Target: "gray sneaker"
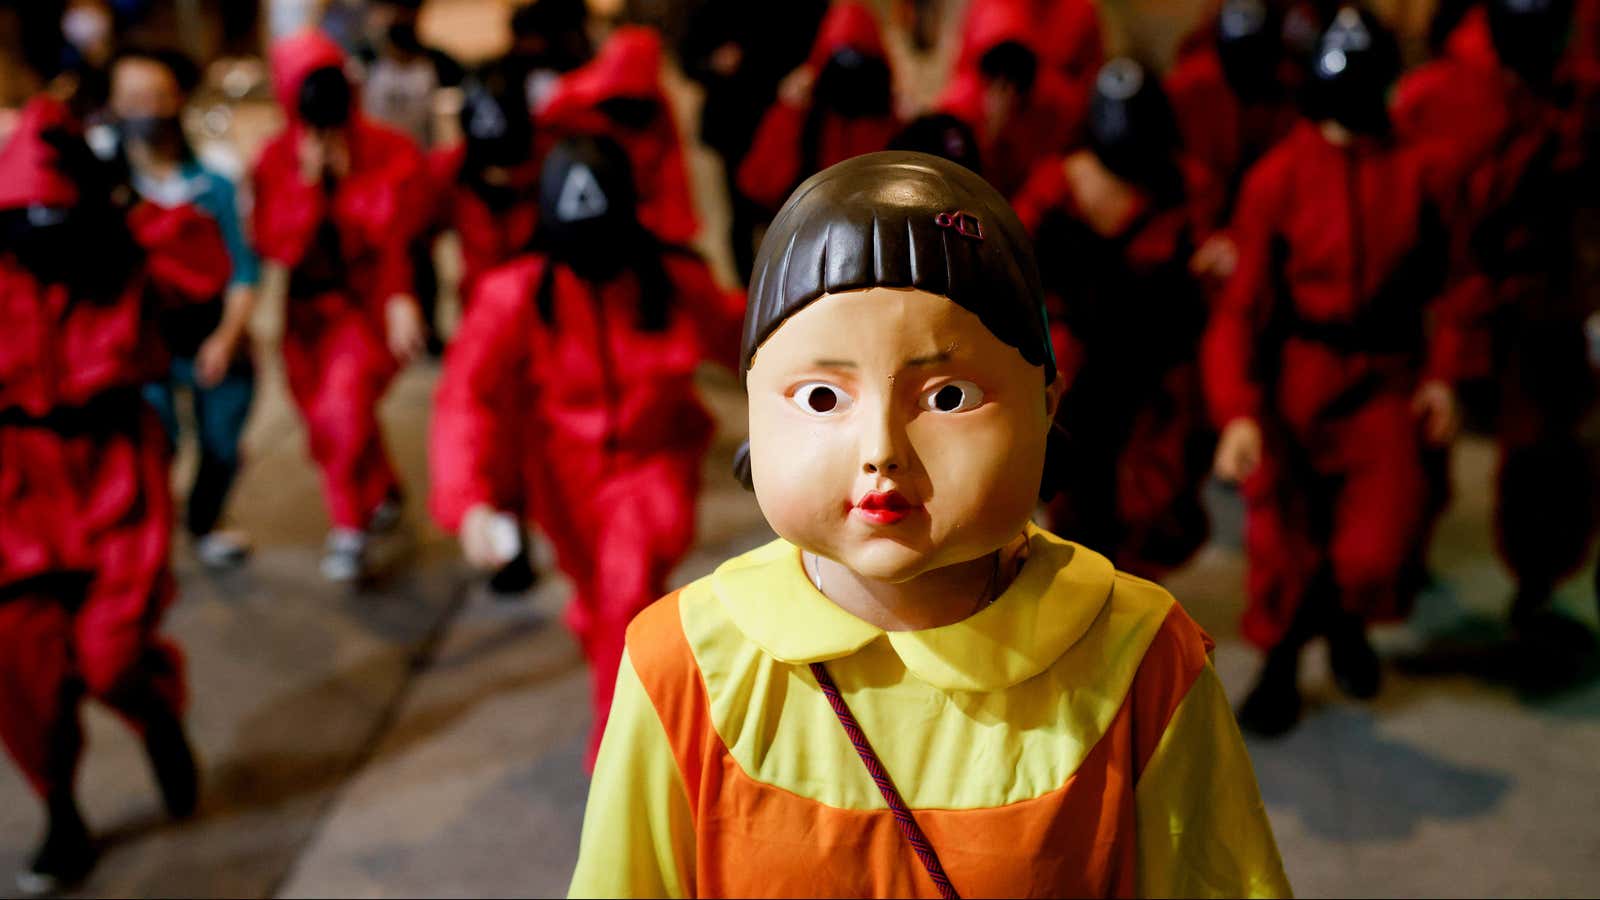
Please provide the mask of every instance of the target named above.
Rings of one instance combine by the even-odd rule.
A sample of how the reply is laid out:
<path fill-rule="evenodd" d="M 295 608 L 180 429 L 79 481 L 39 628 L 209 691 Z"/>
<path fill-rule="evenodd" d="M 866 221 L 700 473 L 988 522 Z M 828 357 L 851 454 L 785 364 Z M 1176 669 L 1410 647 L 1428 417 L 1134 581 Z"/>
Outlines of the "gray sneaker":
<path fill-rule="evenodd" d="M 325 544 L 325 551 L 320 563 L 321 574 L 328 580 L 338 582 L 351 582 L 365 574 L 367 541 L 366 534 L 358 530 L 335 528 L 329 534 Z"/>
<path fill-rule="evenodd" d="M 207 568 L 218 570 L 236 568 L 249 558 L 251 551 L 249 540 L 243 533 L 235 531 L 214 531 L 208 534 L 195 538 L 193 542 L 193 550 L 197 559 Z"/>

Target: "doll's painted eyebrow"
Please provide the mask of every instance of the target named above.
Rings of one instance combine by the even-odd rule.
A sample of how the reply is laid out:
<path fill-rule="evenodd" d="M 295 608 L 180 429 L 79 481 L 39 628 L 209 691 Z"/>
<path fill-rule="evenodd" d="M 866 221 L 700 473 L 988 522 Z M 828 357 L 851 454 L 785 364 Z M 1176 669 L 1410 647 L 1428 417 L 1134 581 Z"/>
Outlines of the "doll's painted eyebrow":
<path fill-rule="evenodd" d="M 813 361 L 813 366 L 820 368 L 859 368 L 855 362 L 847 360 L 829 359 L 817 359 Z"/>
<path fill-rule="evenodd" d="M 949 351 L 941 351 L 928 355 L 910 358 L 902 364 L 902 368 L 908 368 L 921 367 L 939 364 L 950 361 L 951 355 Z"/>

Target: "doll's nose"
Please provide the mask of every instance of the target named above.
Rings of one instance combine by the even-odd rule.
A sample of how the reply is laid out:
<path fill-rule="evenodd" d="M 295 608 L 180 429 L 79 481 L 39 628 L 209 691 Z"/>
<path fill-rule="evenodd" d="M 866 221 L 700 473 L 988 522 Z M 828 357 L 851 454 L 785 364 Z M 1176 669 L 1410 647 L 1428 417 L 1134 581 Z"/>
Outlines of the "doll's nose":
<path fill-rule="evenodd" d="M 905 466 L 907 455 L 907 442 L 903 427 L 894 421 L 891 413 L 886 411 L 878 416 L 862 437 L 861 455 L 863 472 L 870 475 L 897 473 Z"/>

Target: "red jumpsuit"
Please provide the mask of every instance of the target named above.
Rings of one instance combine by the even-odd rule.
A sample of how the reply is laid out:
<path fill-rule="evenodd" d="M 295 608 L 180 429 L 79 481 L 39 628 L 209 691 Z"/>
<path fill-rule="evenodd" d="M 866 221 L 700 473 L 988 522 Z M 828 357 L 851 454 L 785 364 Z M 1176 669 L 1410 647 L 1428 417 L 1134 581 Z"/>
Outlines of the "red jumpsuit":
<path fill-rule="evenodd" d="M 432 151 L 427 157 L 434 194 L 439 204 L 434 223 L 440 228 L 454 230 L 460 242 L 463 269 L 458 294 L 463 306 L 471 302 L 477 283 L 484 274 L 524 251 L 532 237 L 538 218 L 537 184 L 539 171 L 537 162 L 531 160 L 512 175 L 516 186 L 526 192 L 524 197 L 504 210 L 494 210 L 469 186 L 461 182 L 460 175 L 466 153 L 464 143 Z"/>
<path fill-rule="evenodd" d="M 687 245 L 697 235 L 700 225 L 693 200 L 683 146 L 668 99 L 661 88 L 659 76 L 662 54 L 660 35 L 647 26 L 618 26 L 591 61 L 563 77 L 539 117 L 541 148 L 564 136 L 576 134 L 602 135 L 617 141 L 628 152 L 637 186 L 640 221 L 667 244 Z M 640 128 L 625 127 L 602 111 L 608 101 L 653 101 L 658 111 Z"/>
<path fill-rule="evenodd" d="M 703 359 L 734 365 L 743 313 L 743 293 L 722 291 L 699 258 L 668 251 L 662 262 L 673 289 L 668 326 L 664 331 L 645 331 L 638 326 L 638 281 L 630 274 L 597 286 L 535 254 L 521 257 L 487 276 L 449 351 L 437 396 L 430 440 L 433 512 L 444 528 L 456 530 L 465 511 L 480 502 L 501 510 L 531 509 L 555 545 L 560 566 L 573 581 L 574 595 L 566 616 L 592 668 L 594 717 L 589 762 L 603 733 L 627 627 L 633 616 L 665 592 L 665 580 L 692 543 L 701 463 L 712 434 L 712 421 L 694 393 L 693 372 Z M 543 291 L 553 317 L 547 323 L 539 311 Z M 524 453 L 529 432 L 538 436 L 537 452 Z"/>
<path fill-rule="evenodd" d="M 765 114 L 753 140 L 752 147 L 739 167 L 738 186 L 752 201 L 776 211 L 796 185 L 814 173 L 853 156 L 885 149 L 900 129 L 901 123 L 891 110 L 890 115 L 859 118 L 850 118 L 823 111 L 815 124 L 809 123 L 814 111 L 811 104 L 797 106 L 779 99 Z M 822 22 L 807 64 L 813 76 L 822 71 L 831 56 L 847 48 L 888 64 L 877 22 L 870 10 L 860 3 L 846 2 L 834 5 Z M 805 145 L 809 138 L 815 145 L 808 154 Z M 808 127 L 816 130 L 808 136 Z"/>
<path fill-rule="evenodd" d="M 1496 518 L 1500 550 L 1520 585 L 1539 596 L 1583 563 L 1598 526 L 1591 463 L 1577 433 L 1596 391 L 1584 360 L 1582 289 L 1573 281 L 1576 271 L 1573 201 L 1582 193 L 1584 118 L 1580 108 L 1558 106 L 1503 68 L 1493 47 L 1484 10 L 1480 6 L 1468 12 L 1447 40 L 1446 55 L 1406 75 L 1396 91 L 1393 115 L 1398 132 L 1429 155 L 1460 195 L 1470 246 L 1479 269 L 1474 278 L 1475 317 L 1462 352 L 1462 376 L 1494 386 L 1501 457 Z M 1570 85 L 1575 79 L 1570 67 L 1556 76 Z M 1571 92 L 1581 99 L 1583 85 Z"/>
<path fill-rule="evenodd" d="M 1421 430 L 1411 409 L 1415 389 L 1423 379 L 1456 379 L 1463 313 L 1454 306 L 1459 293 L 1447 289 L 1452 245 L 1422 156 L 1383 140 L 1362 137 L 1346 148 L 1328 142 L 1313 123 L 1301 123 L 1246 178 L 1232 225 L 1240 248 L 1239 266 L 1215 307 L 1201 347 L 1205 386 L 1215 422 L 1221 427 L 1241 417 L 1258 421 L 1266 437 L 1262 464 L 1244 486 L 1247 505 L 1246 544 L 1250 567 L 1243 634 L 1266 649 L 1280 642 L 1307 590 L 1320 579 L 1335 590 L 1344 609 L 1369 621 L 1403 616 L 1410 598 L 1396 586 L 1424 525 L 1426 491 Z M 1434 316 L 1432 335 L 1424 335 L 1424 312 Z"/>
<path fill-rule="evenodd" d="M 1081 142 L 1089 92 L 1048 64 L 1048 42 L 1024 0 L 975 0 L 969 12 L 959 61 L 937 107 L 963 121 L 977 134 L 984 177 L 1006 196 L 1014 196 L 1040 161 L 1065 152 Z M 1005 120 L 991 127 L 986 110 L 986 86 L 979 65 L 983 56 L 1000 44 L 1014 41 L 1042 58 L 1031 92 Z"/>
<path fill-rule="evenodd" d="M 42 795 L 70 788 L 81 743 L 76 701 L 82 691 L 108 704 L 141 731 L 152 701 L 180 714 L 185 702 L 182 655 L 156 632 L 162 612 L 174 594 L 168 553 L 172 521 L 166 436 L 139 394 L 140 385 L 166 371 L 153 303 L 201 303 L 222 290 L 230 274 L 225 247 L 213 223 L 188 208 L 166 211 L 143 205 L 128 223 L 148 253 L 149 266 L 112 297 L 76 297 L 65 284 L 42 284 L 11 255 L 0 253 L 0 318 L 8 332 L 0 347 L 0 736 L 34 789 Z M 54 154 L 38 138 L 42 130 L 68 124 L 66 109 L 42 97 L 29 103 L 0 154 L 0 210 L 35 204 L 73 206 L 77 189 L 50 170 Z"/>
<path fill-rule="evenodd" d="M 383 442 L 376 407 L 398 367 L 386 343 L 385 305 L 390 298 L 412 292 L 407 246 L 427 214 L 425 162 L 419 150 L 402 134 L 354 113 L 345 131 L 350 156 L 348 175 L 333 186 L 310 184 L 302 178 L 298 148 L 304 127 L 295 118 L 301 82 L 315 69 L 343 65 L 343 51 L 320 32 L 307 31 L 279 42 L 271 52 L 275 87 L 289 125 L 266 146 L 254 172 L 254 235 L 260 255 L 291 271 L 283 354 L 291 394 L 305 421 L 312 455 L 321 470 L 330 518 L 335 527 L 358 530 L 366 527 L 374 510 L 399 487 Z"/>
<path fill-rule="evenodd" d="M 1196 244 L 1205 237 L 1216 195 L 1204 168 L 1184 160 L 1187 196 L 1164 204 L 1130 186 L 1136 200 L 1114 235 L 1099 234 L 1089 223 L 1061 160 L 1053 159 L 1040 166 L 1013 202 L 1019 217 L 1037 243 L 1052 321 L 1052 339 L 1068 389 L 1056 418 L 1072 437 L 1072 460 L 1051 511 L 1053 529 L 1113 555 L 1119 567 L 1151 578 L 1184 562 L 1205 539 L 1208 529 L 1198 493 L 1211 464 L 1211 442 L 1194 352 L 1205 320 L 1206 300 L 1186 266 Z"/>
<path fill-rule="evenodd" d="M 1087 95 L 1104 60 L 1104 45 L 1097 8 L 1093 0 L 1021 0 L 1021 8 L 1031 24 L 1030 30 L 1038 35 L 1037 42 L 1042 64 L 1058 71 L 1079 91 Z M 979 7 L 991 4 L 994 0 L 978 0 L 969 6 L 963 30 L 963 41 L 956 64 L 958 69 L 976 67 L 979 59 L 993 44 L 979 48 L 974 26 Z"/>

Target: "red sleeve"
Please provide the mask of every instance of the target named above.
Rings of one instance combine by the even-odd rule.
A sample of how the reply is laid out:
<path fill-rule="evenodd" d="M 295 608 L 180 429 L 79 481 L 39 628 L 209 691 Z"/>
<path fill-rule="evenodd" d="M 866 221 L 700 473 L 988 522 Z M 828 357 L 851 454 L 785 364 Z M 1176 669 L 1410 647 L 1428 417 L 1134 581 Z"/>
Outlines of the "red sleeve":
<path fill-rule="evenodd" d="M 1262 389 L 1253 376 L 1257 339 L 1276 299 L 1273 295 L 1273 249 L 1276 221 L 1275 201 L 1279 195 L 1274 160 L 1271 156 L 1251 170 L 1242 187 L 1231 230 L 1239 252 L 1237 269 L 1219 295 L 1201 344 L 1201 360 L 1205 392 L 1215 424 L 1221 427 L 1238 418 L 1258 419 L 1262 411 Z"/>
<path fill-rule="evenodd" d="M 661 158 L 657 197 L 652 204 L 655 233 L 668 243 L 687 244 L 693 241 L 699 232 L 700 224 L 690 185 L 687 163 L 681 138 L 677 133 L 675 125 L 669 125 L 671 145 Z M 663 106 L 670 109 L 670 105 L 663 100 Z"/>
<path fill-rule="evenodd" d="M 1046 216 L 1051 210 L 1065 205 L 1070 191 L 1063 168 L 1064 157 L 1051 155 L 1035 165 L 1029 177 L 1013 199 L 1012 205 L 1021 223 L 1030 235 L 1037 236 L 1038 229 Z"/>
<path fill-rule="evenodd" d="M 675 286 L 677 301 L 694 325 L 702 359 L 722 365 L 734 372 L 738 372 L 746 296 L 744 290 L 728 290 L 717 284 L 709 267 L 701 260 L 692 256 L 677 259 L 667 258 L 667 271 Z"/>
<path fill-rule="evenodd" d="M 142 201 L 128 215 L 129 229 L 135 240 L 145 252 L 150 283 L 157 288 L 163 300 L 179 303 L 202 303 L 216 299 L 224 290 L 232 273 L 232 265 L 220 228 L 216 222 L 189 204 L 167 209 Z"/>
<path fill-rule="evenodd" d="M 430 476 L 430 507 L 436 521 L 446 530 L 456 532 L 466 511 L 479 503 L 501 510 L 530 509 L 523 494 L 521 428 L 532 410 L 535 393 L 529 377 L 529 336 L 534 328 L 531 295 L 543 263 L 516 262 L 490 272 L 482 280 L 448 349 L 438 387 L 429 437 Z"/>
<path fill-rule="evenodd" d="M 431 211 L 428 173 L 423 156 L 409 138 L 385 128 L 364 123 L 354 138 L 363 145 L 352 149 L 353 164 L 358 170 L 339 191 L 337 215 L 341 230 L 358 234 L 362 245 L 373 249 L 377 261 L 369 300 L 381 306 L 397 294 L 412 295 L 414 288 L 409 245 L 427 223 Z"/>
<path fill-rule="evenodd" d="M 1418 147 L 1419 171 L 1438 218 L 1447 256 L 1447 272 L 1443 286 L 1429 307 L 1431 326 L 1423 372 L 1423 380 L 1441 380 L 1453 383 L 1477 376 L 1487 376 L 1492 368 L 1492 353 L 1488 322 L 1496 298 L 1492 281 L 1479 269 L 1471 238 L 1479 219 L 1472 209 L 1471 195 L 1457 173 L 1437 164 L 1437 156 Z"/>
<path fill-rule="evenodd" d="M 805 108 L 791 105 L 780 100 L 771 106 L 763 118 L 738 173 L 738 187 L 750 200 L 773 210 L 780 206 L 795 183 L 800 164 L 799 149 L 807 113 Z"/>

